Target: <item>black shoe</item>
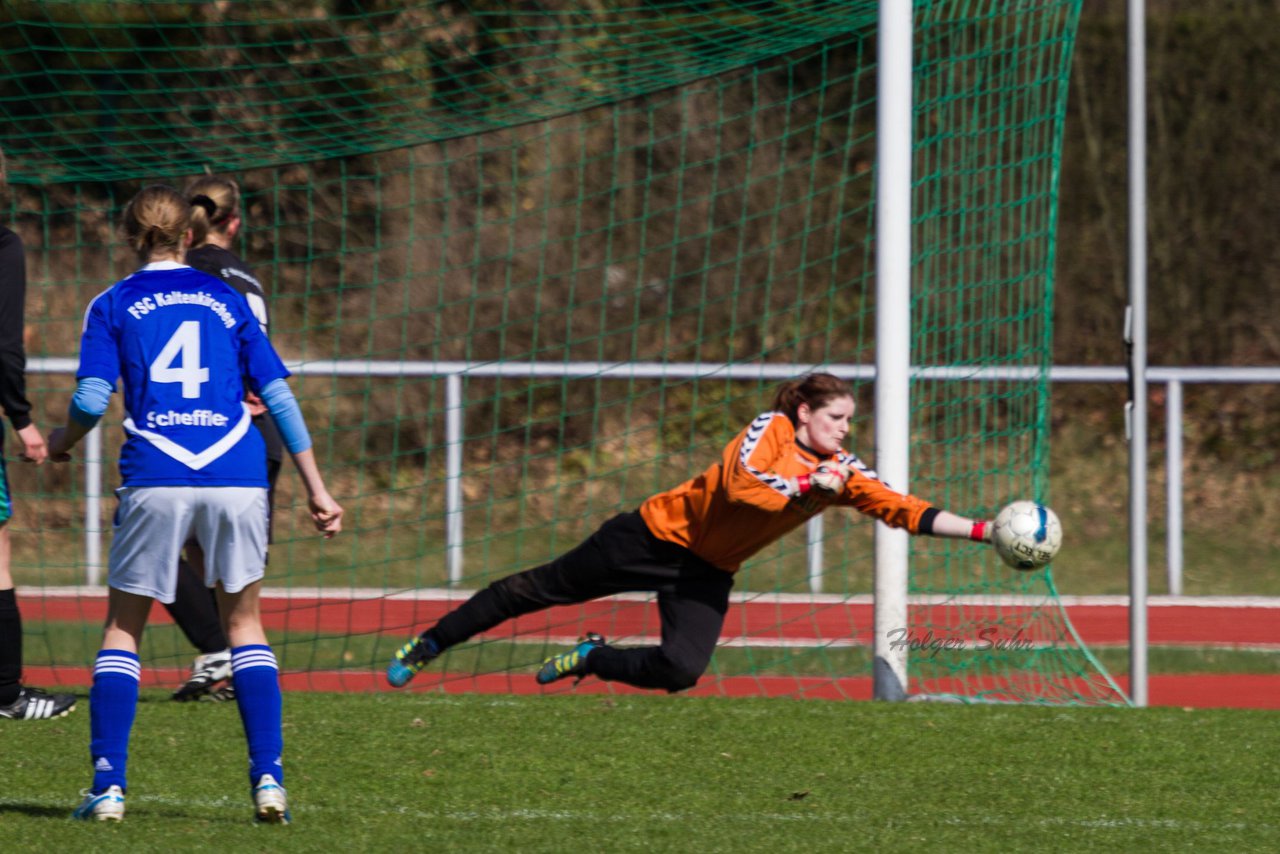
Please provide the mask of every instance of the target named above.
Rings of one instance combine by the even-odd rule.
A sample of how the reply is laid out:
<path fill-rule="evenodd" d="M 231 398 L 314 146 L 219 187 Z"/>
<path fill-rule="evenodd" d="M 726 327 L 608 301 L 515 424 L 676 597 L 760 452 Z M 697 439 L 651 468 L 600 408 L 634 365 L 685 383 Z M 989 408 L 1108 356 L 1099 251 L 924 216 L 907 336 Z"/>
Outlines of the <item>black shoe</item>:
<path fill-rule="evenodd" d="M 234 702 L 236 697 L 235 688 L 232 682 L 228 681 L 221 686 L 208 693 L 199 699 L 203 702 L 215 702 L 219 703 L 230 702 Z"/>
<path fill-rule="evenodd" d="M 191 669 L 191 677 L 173 693 L 172 699 L 181 702 L 197 700 L 214 691 L 218 684 L 228 679 L 231 674 L 231 654 L 230 649 L 201 655 L 195 659 Z"/>
<path fill-rule="evenodd" d="M 75 708 L 77 699 L 73 694 L 50 694 L 39 689 L 30 687 L 23 687 L 15 701 L 11 704 L 0 706 L 0 718 L 31 720 L 41 720 L 65 716 Z"/>

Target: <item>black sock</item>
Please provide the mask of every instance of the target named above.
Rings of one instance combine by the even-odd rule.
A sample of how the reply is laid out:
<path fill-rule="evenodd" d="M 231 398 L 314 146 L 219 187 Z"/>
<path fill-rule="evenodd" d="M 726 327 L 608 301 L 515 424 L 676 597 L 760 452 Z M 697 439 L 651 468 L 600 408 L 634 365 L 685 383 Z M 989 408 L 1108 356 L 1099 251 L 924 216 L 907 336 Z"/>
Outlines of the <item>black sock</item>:
<path fill-rule="evenodd" d="M 0 591 L 0 705 L 8 705 L 16 700 L 21 690 L 20 682 L 22 675 L 22 629 L 15 588 Z"/>
<path fill-rule="evenodd" d="M 214 591 L 204 586 L 202 573 L 184 560 L 180 560 L 175 602 L 164 606 L 177 625 L 194 647 L 204 654 L 222 651 L 229 647 L 219 619 Z"/>
<path fill-rule="evenodd" d="M 438 656 L 445 648 L 433 628 L 425 631 L 421 633 L 421 637 L 426 644 L 432 658 Z"/>

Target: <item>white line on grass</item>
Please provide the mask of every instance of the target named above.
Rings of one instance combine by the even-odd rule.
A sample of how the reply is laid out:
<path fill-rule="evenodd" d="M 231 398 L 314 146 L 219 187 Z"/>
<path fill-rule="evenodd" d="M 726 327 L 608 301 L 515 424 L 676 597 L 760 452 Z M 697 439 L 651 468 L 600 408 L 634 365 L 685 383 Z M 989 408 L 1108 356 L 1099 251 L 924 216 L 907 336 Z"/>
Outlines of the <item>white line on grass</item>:
<path fill-rule="evenodd" d="M 662 811 L 625 814 L 567 810 L 546 810 L 529 808 L 449 811 L 432 812 L 405 806 L 376 808 L 367 803 L 348 803 L 338 808 L 315 804 L 293 805 L 296 815 L 304 820 L 307 814 L 349 814 L 354 811 L 363 816 L 378 815 L 463 823 L 526 822 L 621 823 L 648 822 L 690 824 L 717 820 L 746 823 L 852 823 L 874 825 L 881 819 L 897 823 L 901 818 L 848 812 L 833 814 L 809 812 L 784 813 L 761 812 L 708 815 Z M 1174 831 L 1276 831 L 1280 826 L 1264 823 L 1240 822 L 1210 822 L 1124 816 L 1088 818 L 1052 817 L 1033 819 L 1022 816 L 995 816 L 933 817 L 922 820 L 922 824 L 942 824 L 950 826 L 1023 826 L 1034 824 L 1046 827 L 1083 828 L 1132 828 Z M 250 800 L 225 796 L 213 798 L 177 798 L 161 795 L 129 794 L 127 804 L 242 812 L 248 817 L 253 810 Z M 65 800 L 0 798 L 0 807 L 36 807 L 48 809 L 66 808 L 69 814 L 74 805 L 72 797 Z"/>

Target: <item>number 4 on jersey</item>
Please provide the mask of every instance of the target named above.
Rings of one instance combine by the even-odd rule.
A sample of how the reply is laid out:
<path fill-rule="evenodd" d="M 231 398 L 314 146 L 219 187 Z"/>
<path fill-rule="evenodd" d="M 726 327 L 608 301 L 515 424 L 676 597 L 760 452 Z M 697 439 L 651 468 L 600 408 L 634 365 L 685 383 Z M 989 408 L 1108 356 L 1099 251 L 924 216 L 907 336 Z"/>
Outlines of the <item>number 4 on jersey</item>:
<path fill-rule="evenodd" d="M 182 322 L 151 365 L 149 375 L 153 383 L 181 383 L 183 399 L 200 398 L 200 386 L 209 380 L 209 369 L 201 366 L 200 322 L 192 320 Z M 174 366 L 175 361 L 179 362 L 178 367 Z"/>

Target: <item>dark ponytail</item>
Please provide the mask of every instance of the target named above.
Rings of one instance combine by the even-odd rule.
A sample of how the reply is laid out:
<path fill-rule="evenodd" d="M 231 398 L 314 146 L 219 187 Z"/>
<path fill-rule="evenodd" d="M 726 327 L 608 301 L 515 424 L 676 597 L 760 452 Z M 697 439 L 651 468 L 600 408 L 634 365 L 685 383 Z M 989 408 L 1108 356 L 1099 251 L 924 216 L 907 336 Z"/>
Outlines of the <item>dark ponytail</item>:
<path fill-rule="evenodd" d="M 848 383 L 829 373 L 812 373 L 788 381 L 780 386 L 774 398 L 773 410 L 786 414 L 793 424 L 798 423 L 798 410 L 801 404 L 806 404 L 812 409 L 819 409 L 835 398 L 842 397 L 854 398 L 853 389 Z"/>
<path fill-rule="evenodd" d="M 203 246 L 211 232 L 224 230 L 231 219 L 239 214 L 240 194 L 238 184 L 232 179 L 219 176 L 204 176 L 188 185 L 185 192 L 191 207 L 192 248 Z"/>

